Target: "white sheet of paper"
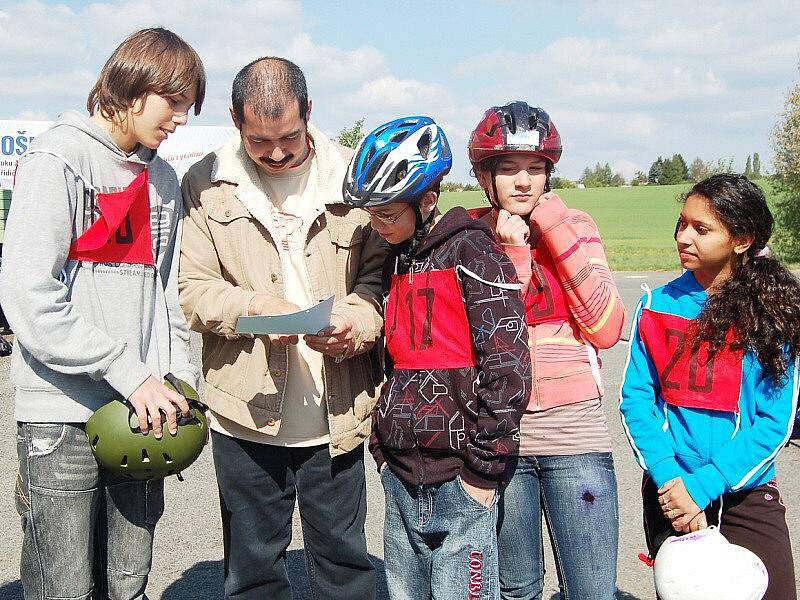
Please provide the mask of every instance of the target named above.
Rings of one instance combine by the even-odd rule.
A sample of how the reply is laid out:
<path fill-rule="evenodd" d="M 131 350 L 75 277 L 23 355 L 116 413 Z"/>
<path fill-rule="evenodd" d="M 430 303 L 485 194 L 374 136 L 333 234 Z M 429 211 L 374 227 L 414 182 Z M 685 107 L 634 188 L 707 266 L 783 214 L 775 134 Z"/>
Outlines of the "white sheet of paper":
<path fill-rule="evenodd" d="M 325 328 L 330 326 L 330 320 L 334 297 L 332 296 L 308 309 L 289 314 L 266 316 L 242 316 L 238 318 L 235 330 L 236 334 L 315 334 Z"/>

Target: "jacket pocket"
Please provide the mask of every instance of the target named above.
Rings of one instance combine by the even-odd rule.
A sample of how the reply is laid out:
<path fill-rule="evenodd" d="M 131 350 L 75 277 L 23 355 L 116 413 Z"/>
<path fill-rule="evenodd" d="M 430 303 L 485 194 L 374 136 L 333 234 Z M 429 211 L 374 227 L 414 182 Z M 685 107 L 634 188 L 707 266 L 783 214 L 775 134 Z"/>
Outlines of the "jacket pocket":
<path fill-rule="evenodd" d="M 366 235 L 365 228 L 359 223 L 353 220 L 341 219 L 330 229 L 331 240 L 338 249 L 351 248 L 361 245 L 365 240 Z"/>
<path fill-rule="evenodd" d="M 329 233 L 335 255 L 335 261 L 338 278 L 337 290 L 344 295 L 352 288 L 358 275 L 363 246 L 366 239 L 366 227 L 358 220 L 349 216 L 332 220 L 329 224 Z M 345 284 L 344 289 L 340 287 L 343 282 Z"/>
<path fill-rule="evenodd" d="M 207 214 L 208 220 L 208 227 L 216 249 L 224 277 L 240 284 L 247 281 L 245 265 L 254 260 L 261 260 L 252 256 L 249 240 L 254 233 L 251 214 L 241 203 L 228 200 L 217 203 L 210 207 Z"/>
<path fill-rule="evenodd" d="M 351 359 L 351 375 L 350 380 L 352 388 L 351 392 L 354 399 L 354 415 L 357 424 L 362 422 L 368 418 L 374 406 L 377 394 L 377 387 L 371 375 L 371 366 L 370 362 L 371 353 L 365 353 Z"/>
<path fill-rule="evenodd" d="M 203 336 L 203 357 L 202 361 L 204 376 L 208 384 L 230 396 L 243 399 L 246 385 L 246 373 L 254 352 L 255 340 L 243 337 L 227 340 L 209 332 Z"/>
<path fill-rule="evenodd" d="M 247 208 L 238 201 L 224 200 L 210 207 L 207 213 L 209 219 L 219 224 L 224 225 L 232 223 L 238 219 L 250 219 L 251 215 Z"/>

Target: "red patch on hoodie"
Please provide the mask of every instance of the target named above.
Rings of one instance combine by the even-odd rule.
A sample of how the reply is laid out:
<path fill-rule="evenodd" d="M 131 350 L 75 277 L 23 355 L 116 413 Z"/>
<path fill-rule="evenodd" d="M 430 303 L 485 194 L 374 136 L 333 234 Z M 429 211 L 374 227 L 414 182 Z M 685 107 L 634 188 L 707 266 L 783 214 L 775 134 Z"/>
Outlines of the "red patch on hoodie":
<path fill-rule="evenodd" d="M 69 259 L 99 263 L 121 263 L 154 265 L 150 219 L 149 176 L 146 168 L 122 192 L 98 193 L 97 198 L 100 216 L 70 247 Z"/>

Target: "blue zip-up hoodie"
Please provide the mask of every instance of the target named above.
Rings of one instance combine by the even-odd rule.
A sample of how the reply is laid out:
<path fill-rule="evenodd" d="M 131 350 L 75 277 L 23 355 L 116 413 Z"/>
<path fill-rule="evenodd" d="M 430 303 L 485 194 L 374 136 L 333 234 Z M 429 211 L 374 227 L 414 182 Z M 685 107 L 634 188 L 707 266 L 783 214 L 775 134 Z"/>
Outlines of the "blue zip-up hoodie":
<path fill-rule="evenodd" d="M 658 374 L 640 336 L 639 323 L 643 308 L 693 319 L 698 317 L 708 297 L 691 272 L 687 272 L 668 284 L 644 295 L 636 311 L 632 326 L 629 354 L 620 395 L 620 408 L 623 426 L 638 462 L 649 474 L 659 488 L 672 479 L 680 476 L 692 498 L 702 510 L 722 494 L 752 488 L 774 479 L 774 461 L 791 434 L 798 397 L 798 364 L 790 365 L 784 379 L 778 382 L 766 377 L 762 366 L 750 348 L 744 354 L 738 414 L 704 409 L 685 408 L 666 404 L 661 395 Z"/>

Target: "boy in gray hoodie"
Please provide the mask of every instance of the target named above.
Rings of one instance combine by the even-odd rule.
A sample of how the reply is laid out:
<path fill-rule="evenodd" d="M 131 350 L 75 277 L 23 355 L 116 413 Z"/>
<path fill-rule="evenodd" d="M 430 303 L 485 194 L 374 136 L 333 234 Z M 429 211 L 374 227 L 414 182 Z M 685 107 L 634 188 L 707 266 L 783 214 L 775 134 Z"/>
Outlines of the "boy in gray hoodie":
<path fill-rule="evenodd" d="M 177 282 L 182 201 L 175 171 L 155 153 L 161 142 L 187 120 L 190 107 L 199 114 L 205 91 L 205 74 L 199 55 L 176 34 L 160 28 L 135 32 L 118 47 L 106 63 L 87 101 L 89 116 L 67 111 L 35 142 L 18 164 L 12 205 L 5 234 L 0 300 L 16 336 L 12 361 L 20 468 L 15 493 L 24 533 L 20 573 L 26 598 L 87 598 L 96 592 L 116 599 L 143 598 L 151 563 L 154 528 L 163 511 L 163 480 L 131 481 L 105 471 L 96 463 L 83 429 L 93 411 L 115 398 L 127 400 L 135 410 L 142 432 L 162 437 L 162 411 L 169 431 L 175 433 L 177 412 L 189 413 L 185 399 L 160 383 L 168 371 L 196 387 L 198 372 L 189 362 L 187 325 L 178 301 Z"/>

